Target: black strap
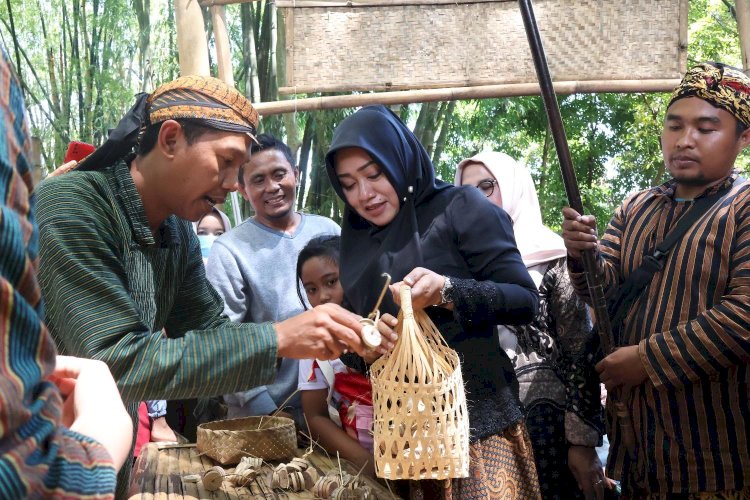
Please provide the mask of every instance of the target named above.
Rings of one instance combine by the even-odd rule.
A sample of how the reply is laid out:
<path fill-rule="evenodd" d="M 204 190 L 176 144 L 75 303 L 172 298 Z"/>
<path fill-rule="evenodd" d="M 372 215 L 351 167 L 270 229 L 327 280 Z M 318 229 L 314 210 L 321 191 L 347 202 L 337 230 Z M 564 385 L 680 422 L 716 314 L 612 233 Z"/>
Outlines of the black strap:
<path fill-rule="evenodd" d="M 624 318 L 630 308 L 657 272 L 662 270 L 670 250 L 676 244 L 701 216 L 705 214 L 716 202 L 721 200 L 728 195 L 732 187 L 744 181 L 743 177 L 738 177 L 731 185 L 722 189 L 711 195 L 696 200 L 691 208 L 680 219 L 676 225 L 656 248 L 653 254 L 645 256 L 640 267 L 633 271 L 620 286 L 616 294 L 609 302 L 608 307 L 615 336 L 615 340 L 620 341 L 619 336 Z"/>

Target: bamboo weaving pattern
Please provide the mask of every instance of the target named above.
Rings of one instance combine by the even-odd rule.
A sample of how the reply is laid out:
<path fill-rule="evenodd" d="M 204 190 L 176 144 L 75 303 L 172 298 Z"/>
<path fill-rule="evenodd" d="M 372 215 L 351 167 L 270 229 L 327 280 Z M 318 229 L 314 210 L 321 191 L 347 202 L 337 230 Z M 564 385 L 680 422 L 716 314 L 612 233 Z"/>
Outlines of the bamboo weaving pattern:
<path fill-rule="evenodd" d="M 297 447 L 296 432 L 294 422 L 289 418 L 274 416 L 255 416 L 242 418 L 211 422 L 199 425 L 197 431 L 197 450 L 223 465 L 239 463 L 241 458 L 249 456 L 260 458 L 264 460 L 279 460 L 293 457 L 296 453 Z"/>
<path fill-rule="evenodd" d="M 403 285 L 400 292 L 402 306 L 397 327 L 399 340 L 391 353 L 380 358 L 371 366 L 371 379 L 373 390 L 374 422 L 374 447 L 376 472 L 379 477 L 390 479 L 442 479 L 467 477 L 469 469 L 469 428 L 467 408 L 459 357 L 447 344 L 434 324 L 423 310 L 413 310 L 411 303 L 411 289 Z"/>

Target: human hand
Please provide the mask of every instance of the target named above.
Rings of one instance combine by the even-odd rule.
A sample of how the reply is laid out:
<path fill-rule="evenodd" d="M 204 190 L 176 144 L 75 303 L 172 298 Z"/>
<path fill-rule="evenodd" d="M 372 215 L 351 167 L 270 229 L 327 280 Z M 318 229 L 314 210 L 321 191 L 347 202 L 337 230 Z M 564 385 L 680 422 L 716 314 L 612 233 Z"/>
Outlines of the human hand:
<path fill-rule="evenodd" d="M 441 292 L 445 284 L 445 277 L 430 270 L 422 267 L 417 267 L 407 274 L 402 281 L 390 285 L 390 289 L 396 304 L 400 305 L 400 291 L 402 284 L 411 287 L 411 291 L 412 305 L 414 309 L 423 309 L 430 306 L 441 305 L 442 301 Z"/>
<path fill-rule="evenodd" d="M 49 378 L 60 390 L 63 400 L 63 409 L 62 424 L 74 431 L 94 439 L 103 445 L 112 458 L 116 469 L 120 468 L 129 454 L 133 432 L 132 420 L 125 409 L 114 379 L 107 365 L 101 361 L 67 356 L 57 356 L 56 367 Z"/>
<path fill-rule="evenodd" d="M 367 364 L 371 364 L 381 356 L 391 351 L 394 347 L 398 339 L 398 335 L 395 329 L 398 322 L 397 318 L 388 313 L 384 313 L 380 318 L 377 325 L 382 338 L 381 344 L 377 347 L 373 349 L 367 349 L 363 357 Z"/>
<path fill-rule="evenodd" d="M 178 440 L 177 436 L 174 431 L 167 422 L 165 416 L 161 416 L 153 419 L 151 423 L 151 433 L 150 442 L 177 442 Z"/>
<path fill-rule="evenodd" d="M 338 358 L 345 350 L 352 350 L 363 357 L 366 349 L 361 337 L 361 330 L 362 326 L 359 322 L 360 317 L 333 303 L 327 303 L 315 307 L 298 315 L 275 324 L 278 343 L 278 356 L 297 359 L 314 359 L 329 360 Z"/>
<path fill-rule="evenodd" d="M 578 212 L 569 207 L 564 207 L 562 213 L 564 218 L 562 226 L 563 230 L 562 237 L 568 253 L 573 259 L 580 260 L 582 250 L 593 250 L 597 248 L 598 242 L 595 217 L 590 215 L 581 216 Z"/>
<path fill-rule="evenodd" d="M 614 487 L 614 483 L 605 476 L 603 467 L 596 453 L 595 448 L 586 446 L 571 445 L 568 450 L 568 465 L 579 487 L 584 494 L 586 500 L 603 500 L 605 489 L 610 489 Z"/>
<path fill-rule="evenodd" d="M 607 390 L 610 391 L 622 386 L 626 391 L 647 381 L 648 375 L 638 352 L 638 345 L 619 348 L 599 362 L 595 367 L 600 376 L 600 380 L 604 383 Z"/>

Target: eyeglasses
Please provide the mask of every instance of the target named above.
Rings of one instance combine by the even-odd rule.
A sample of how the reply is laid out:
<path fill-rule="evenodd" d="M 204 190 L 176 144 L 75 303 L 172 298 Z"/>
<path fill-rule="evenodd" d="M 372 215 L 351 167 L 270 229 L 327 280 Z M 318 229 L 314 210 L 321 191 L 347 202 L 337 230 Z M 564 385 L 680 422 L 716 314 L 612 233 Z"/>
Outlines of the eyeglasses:
<path fill-rule="evenodd" d="M 498 183 L 496 179 L 485 179 L 481 181 L 475 186 L 487 197 L 490 197 L 493 193 L 495 187 Z"/>

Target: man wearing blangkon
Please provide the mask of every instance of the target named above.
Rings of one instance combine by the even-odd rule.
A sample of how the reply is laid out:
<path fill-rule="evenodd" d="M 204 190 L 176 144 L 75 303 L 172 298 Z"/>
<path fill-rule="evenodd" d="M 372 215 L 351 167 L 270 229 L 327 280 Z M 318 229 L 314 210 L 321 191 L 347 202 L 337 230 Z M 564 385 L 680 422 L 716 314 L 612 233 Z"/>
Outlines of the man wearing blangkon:
<path fill-rule="evenodd" d="M 105 361 L 112 370 L 124 400 L 132 411 L 140 400 L 185 398 L 223 394 L 269 383 L 275 374 L 277 357 L 333 359 L 346 348 L 361 351 L 358 317 L 338 307 L 317 308 L 276 324 L 235 324 L 222 315 L 223 303 L 206 279 L 199 243 L 188 221 L 196 221 L 237 187 L 238 167 L 248 160 L 248 149 L 256 131 L 258 115 L 245 97 L 215 78 L 190 76 L 160 86 L 152 95 L 141 95 L 106 143 L 73 170 L 40 184 L 38 212 L 41 235 L 41 284 L 47 303 L 47 322 L 61 352 Z M 118 494 L 123 495 L 128 473 L 124 466 L 118 485 Z"/>
<path fill-rule="evenodd" d="M 666 112 L 661 142 L 665 165 L 671 177 L 669 182 L 633 195 L 616 212 L 602 238 L 597 243 L 595 218 L 564 209 L 563 235 L 569 254 L 569 270 L 579 293 L 585 293 L 585 278 L 580 272 L 580 250 L 598 249 L 598 271 L 610 295 L 615 294 L 644 262 L 661 263 L 625 312 L 619 347 L 596 366 L 608 390 L 620 389 L 633 423 L 636 459 L 633 464 L 624 450 L 623 435 L 610 419 L 611 448 L 608 471 L 619 479 L 625 479 L 631 496 L 698 498 L 747 498 L 750 494 L 750 366 L 750 184 L 734 171 L 735 158 L 750 142 L 750 79 L 739 70 L 716 63 L 704 63 L 690 70 L 674 92 Z M 689 220 L 696 219 L 663 257 L 654 252 L 683 218 Z M 629 478 L 639 479 L 640 492 Z"/>

